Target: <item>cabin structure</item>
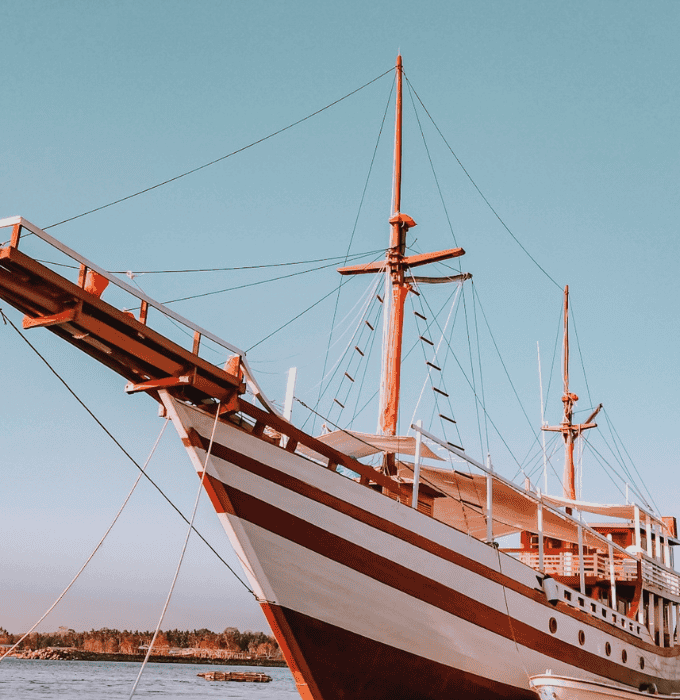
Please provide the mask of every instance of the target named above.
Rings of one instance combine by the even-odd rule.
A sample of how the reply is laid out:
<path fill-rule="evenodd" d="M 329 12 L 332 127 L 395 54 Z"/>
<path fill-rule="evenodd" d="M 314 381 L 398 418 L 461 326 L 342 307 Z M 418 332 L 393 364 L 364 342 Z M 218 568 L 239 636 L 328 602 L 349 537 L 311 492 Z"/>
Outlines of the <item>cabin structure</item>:
<path fill-rule="evenodd" d="M 678 643 L 678 623 L 680 612 L 680 579 L 675 571 L 673 546 L 678 544 L 676 519 L 672 517 L 656 518 L 646 512 L 642 518 L 639 506 L 627 506 L 633 513 L 632 521 L 592 523 L 587 527 L 602 537 L 600 543 L 594 542 L 588 546 L 524 530 L 520 536 L 520 547 L 502 549 L 531 567 L 546 574 L 566 587 L 576 590 L 592 601 L 596 601 L 627 620 L 635 620 L 646 627 L 655 643 L 663 647 L 671 647 Z"/>

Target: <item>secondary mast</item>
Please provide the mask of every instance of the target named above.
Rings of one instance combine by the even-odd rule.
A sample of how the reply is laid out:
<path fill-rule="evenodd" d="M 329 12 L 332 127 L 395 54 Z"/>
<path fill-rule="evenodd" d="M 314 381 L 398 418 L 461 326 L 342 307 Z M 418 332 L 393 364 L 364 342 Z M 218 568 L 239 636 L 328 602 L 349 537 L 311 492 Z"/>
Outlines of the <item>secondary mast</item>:
<path fill-rule="evenodd" d="M 602 407 L 602 403 L 598 406 L 583 424 L 573 424 L 573 408 L 578 399 L 577 395 L 569 392 L 569 288 L 567 284 L 564 291 L 563 350 L 563 393 L 562 400 L 564 407 L 563 418 L 560 425 L 552 427 L 544 426 L 541 430 L 562 433 L 565 444 L 565 462 L 563 478 L 563 493 L 565 498 L 576 501 L 575 480 L 574 451 L 575 441 L 583 431 L 598 426 L 592 422 Z M 567 512 L 572 512 L 568 507 Z"/>

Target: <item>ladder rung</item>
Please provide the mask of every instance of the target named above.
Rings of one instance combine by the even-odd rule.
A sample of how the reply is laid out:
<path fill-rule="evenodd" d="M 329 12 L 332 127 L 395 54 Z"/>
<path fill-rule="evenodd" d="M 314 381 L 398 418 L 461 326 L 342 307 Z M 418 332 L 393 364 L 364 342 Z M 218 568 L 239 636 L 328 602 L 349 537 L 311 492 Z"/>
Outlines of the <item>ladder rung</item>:
<path fill-rule="evenodd" d="M 357 346 L 356 345 L 354 349 L 363 357 L 364 356 L 364 352 Z"/>
<path fill-rule="evenodd" d="M 352 382 L 356 381 L 346 372 L 345 371 L 345 376 Z"/>
<path fill-rule="evenodd" d="M 420 337 L 420 339 L 429 344 L 434 347 L 434 343 L 430 340 L 422 336 L 418 336 Z"/>
<path fill-rule="evenodd" d="M 421 319 L 426 321 L 427 319 L 427 317 L 426 317 L 417 311 L 414 311 L 414 313 L 417 317 L 421 318 Z"/>
<path fill-rule="evenodd" d="M 432 387 L 434 391 L 448 398 L 449 396 L 447 393 L 433 386 L 434 387 Z"/>
<path fill-rule="evenodd" d="M 434 364 L 428 361 L 426 361 L 426 365 L 427 365 L 438 371 L 441 371 L 441 368 Z"/>
<path fill-rule="evenodd" d="M 383 299 L 380 295 L 376 295 L 376 297 L 380 303 L 383 303 Z"/>
<path fill-rule="evenodd" d="M 454 424 L 456 424 L 456 421 L 453 419 L 445 415 L 440 413 L 439 416 L 441 418 L 444 420 L 445 420 Z"/>
<path fill-rule="evenodd" d="M 334 402 L 338 404 L 340 407 L 344 409 L 344 405 L 336 398 L 334 398 Z"/>
<path fill-rule="evenodd" d="M 374 329 L 374 327 L 370 324 L 368 320 L 365 320 L 365 324 L 371 329 L 372 332 Z"/>

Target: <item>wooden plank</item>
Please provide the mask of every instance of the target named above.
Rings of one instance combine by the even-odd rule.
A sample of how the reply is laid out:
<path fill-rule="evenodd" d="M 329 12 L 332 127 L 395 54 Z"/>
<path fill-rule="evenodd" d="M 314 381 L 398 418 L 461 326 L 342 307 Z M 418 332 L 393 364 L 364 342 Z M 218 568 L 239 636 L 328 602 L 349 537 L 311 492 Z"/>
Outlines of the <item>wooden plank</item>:
<path fill-rule="evenodd" d="M 146 325 L 147 321 L 148 313 L 148 304 L 145 300 L 141 302 L 140 311 L 139 322 Z"/>
<path fill-rule="evenodd" d="M 415 267 L 430 263 L 437 262 L 461 256 L 465 254 L 465 251 L 461 248 L 457 248 L 421 254 L 405 257 L 402 262 L 410 267 Z"/>
<path fill-rule="evenodd" d="M 77 325 L 105 343 L 110 344 L 128 353 L 159 370 L 164 375 L 175 375 L 181 373 L 186 365 L 169 358 L 165 353 L 157 351 L 107 324 L 83 312 L 79 317 Z"/>
<path fill-rule="evenodd" d="M 22 227 L 20 223 L 18 223 L 13 226 L 10 242 L 10 246 L 14 248 L 18 247 L 19 242 L 21 233 L 21 229 Z"/>
<path fill-rule="evenodd" d="M 337 450 L 307 434 L 278 416 L 267 412 L 245 401 L 241 401 L 241 411 L 252 418 L 265 423 L 279 432 L 300 443 L 329 459 L 374 482 L 395 493 L 399 493 L 399 485 L 387 476 Z"/>

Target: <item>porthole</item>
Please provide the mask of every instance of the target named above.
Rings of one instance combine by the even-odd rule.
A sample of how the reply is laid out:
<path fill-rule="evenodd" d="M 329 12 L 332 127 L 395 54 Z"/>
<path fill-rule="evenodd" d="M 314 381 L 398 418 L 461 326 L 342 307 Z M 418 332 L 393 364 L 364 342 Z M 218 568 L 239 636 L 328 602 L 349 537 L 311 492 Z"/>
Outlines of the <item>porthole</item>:
<path fill-rule="evenodd" d="M 626 662 L 627 664 L 627 652 L 624 648 L 621 653 L 622 662 L 625 664 Z"/>
<path fill-rule="evenodd" d="M 640 657 L 639 660 L 639 665 L 641 670 L 643 670 L 645 666 L 645 661 L 643 657 Z"/>
<path fill-rule="evenodd" d="M 606 656 L 611 656 L 612 649 L 611 648 L 611 644 L 608 642 L 606 642 L 605 646 L 605 650 Z"/>
<path fill-rule="evenodd" d="M 585 634 L 583 630 L 580 630 L 578 634 L 578 640 L 580 645 L 583 646 L 585 643 Z"/>
<path fill-rule="evenodd" d="M 551 617 L 549 621 L 549 629 L 552 634 L 555 634 L 557 630 L 557 622 L 555 618 Z"/>

